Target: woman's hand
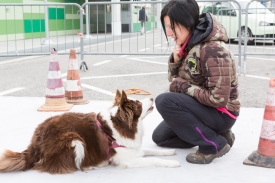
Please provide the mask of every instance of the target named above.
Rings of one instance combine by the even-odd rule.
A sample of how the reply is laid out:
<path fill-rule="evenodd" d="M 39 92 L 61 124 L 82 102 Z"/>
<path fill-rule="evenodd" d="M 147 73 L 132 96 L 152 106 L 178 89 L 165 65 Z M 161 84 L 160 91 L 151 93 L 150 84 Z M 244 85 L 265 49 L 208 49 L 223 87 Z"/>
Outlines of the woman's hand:
<path fill-rule="evenodd" d="M 174 79 L 175 79 L 177 78 L 172 78 L 172 81 L 170 82 L 169 83 L 169 89 L 171 84 L 172 83 Z"/>
<path fill-rule="evenodd" d="M 172 92 L 182 93 L 186 93 L 188 92 L 188 88 L 192 86 L 188 83 L 188 81 L 180 77 L 176 77 L 178 78 L 173 78 L 171 83 L 170 84 L 169 91 Z"/>
<path fill-rule="evenodd" d="M 174 62 L 176 63 L 177 62 L 181 60 L 183 58 L 179 56 L 179 52 L 181 48 L 180 45 L 176 45 L 173 51 Z"/>

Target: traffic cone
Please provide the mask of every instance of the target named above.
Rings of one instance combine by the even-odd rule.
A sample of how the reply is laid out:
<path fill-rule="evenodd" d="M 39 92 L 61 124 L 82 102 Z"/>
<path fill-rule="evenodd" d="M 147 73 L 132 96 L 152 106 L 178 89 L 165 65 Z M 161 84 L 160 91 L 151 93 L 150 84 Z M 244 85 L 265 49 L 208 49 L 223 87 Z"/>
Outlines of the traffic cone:
<path fill-rule="evenodd" d="M 65 97 L 67 102 L 73 104 L 85 104 L 89 103 L 89 101 L 85 99 L 83 99 L 83 94 L 80 79 L 78 67 L 78 62 L 76 58 L 76 53 L 74 49 L 71 49 L 70 52 L 68 68 L 67 77 L 67 81 L 65 87 Z"/>
<path fill-rule="evenodd" d="M 62 112 L 69 111 L 73 105 L 72 104 L 68 104 L 65 99 L 65 94 L 62 80 L 61 75 L 59 63 L 57 57 L 58 56 L 57 51 L 53 48 L 51 51 L 49 66 L 48 78 L 47 82 L 46 93 L 46 99 L 45 104 L 38 109 L 38 111 L 43 112 Z"/>
<path fill-rule="evenodd" d="M 263 120 L 262 125 L 261 133 L 258 146 L 258 150 L 253 152 L 252 153 L 243 163 L 243 164 L 263 167 L 270 168 L 275 168 L 275 78 L 271 78 L 269 83 L 269 87 L 267 95 L 266 103 Z"/>

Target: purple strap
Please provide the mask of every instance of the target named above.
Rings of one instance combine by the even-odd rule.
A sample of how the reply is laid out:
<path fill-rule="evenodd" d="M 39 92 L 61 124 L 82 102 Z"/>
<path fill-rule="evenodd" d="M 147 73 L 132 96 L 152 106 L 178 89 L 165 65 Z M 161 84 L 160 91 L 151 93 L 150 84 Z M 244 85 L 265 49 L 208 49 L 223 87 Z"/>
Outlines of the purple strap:
<path fill-rule="evenodd" d="M 111 139 L 107 134 L 102 131 L 107 139 L 108 141 L 110 139 L 112 143 L 112 147 L 111 145 L 107 150 L 107 158 L 109 162 L 109 165 L 111 163 L 109 159 L 110 159 L 110 149 L 113 148 L 124 147 L 126 146 L 119 145 L 115 142 L 117 141 Z M 102 130 L 100 122 L 96 119 L 96 123 L 98 127 Z"/>

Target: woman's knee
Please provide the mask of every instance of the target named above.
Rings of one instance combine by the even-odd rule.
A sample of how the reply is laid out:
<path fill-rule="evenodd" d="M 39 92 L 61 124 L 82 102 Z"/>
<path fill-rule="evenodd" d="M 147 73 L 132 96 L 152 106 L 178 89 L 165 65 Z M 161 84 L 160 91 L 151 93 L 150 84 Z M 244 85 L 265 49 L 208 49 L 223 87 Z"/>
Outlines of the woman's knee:
<path fill-rule="evenodd" d="M 152 139 L 154 143 L 160 146 L 162 146 L 160 145 L 164 143 L 162 142 L 165 141 L 169 136 L 171 132 L 171 130 L 169 126 L 168 126 L 166 122 L 162 121 L 154 130 L 152 134 Z"/>
<path fill-rule="evenodd" d="M 159 95 L 158 95 L 155 100 L 156 107 L 158 111 L 163 111 L 161 110 L 166 109 L 166 107 L 165 107 L 168 102 L 169 104 L 170 93 L 163 93 Z"/>
<path fill-rule="evenodd" d="M 160 140 L 161 135 L 160 137 L 159 135 L 156 131 L 155 129 L 152 134 L 152 139 L 155 144 L 159 145 L 161 142 L 161 138 Z"/>
<path fill-rule="evenodd" d="M 181 108 L 187 107 L 183 104 L 187 101 L 188 102 L 191 98 L 191 100 L 195 100 L 193 98 L 187 95 L 178 93 L 170 92 L 165 92 L 167 93 L 163 93 L 157 96 L 155 100 L 156 107 L 159 112 L 169 110 L 170 107 L 181 106 Z"/>
<path fill-rule="evenodd" d="M 165 145 L 165 141 L 168 139 L 164 139 L 163 135 L 162 135 L 159 133 L 154 131 L 152 135 L 152 139 L 155 144 L 159 146 L 163 146 L 164 148 Z"/>

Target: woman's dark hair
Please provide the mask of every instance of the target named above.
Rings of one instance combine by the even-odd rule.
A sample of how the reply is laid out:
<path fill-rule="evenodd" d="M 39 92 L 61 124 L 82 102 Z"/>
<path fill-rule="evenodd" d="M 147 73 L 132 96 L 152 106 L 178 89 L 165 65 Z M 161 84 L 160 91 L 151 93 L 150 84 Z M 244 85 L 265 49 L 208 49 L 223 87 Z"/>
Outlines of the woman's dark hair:
<path fill-rule="evenodd" d="M 176 37 L 177 37 L 175 30 L 175 25 L 182 25 L 187 28 L 190 32 L 190 34 L 192 34 L 199 21 L 199 7 L 196 1 L 194 0 L 170 0 L 162 9 L 160 18 L 162 25 L 166 38 L 167 39 L 166 31 L 164 23 L 164 17 L 167 16 L 170 18 L 171 25 L 171 29 L 172 29 Z"/>

